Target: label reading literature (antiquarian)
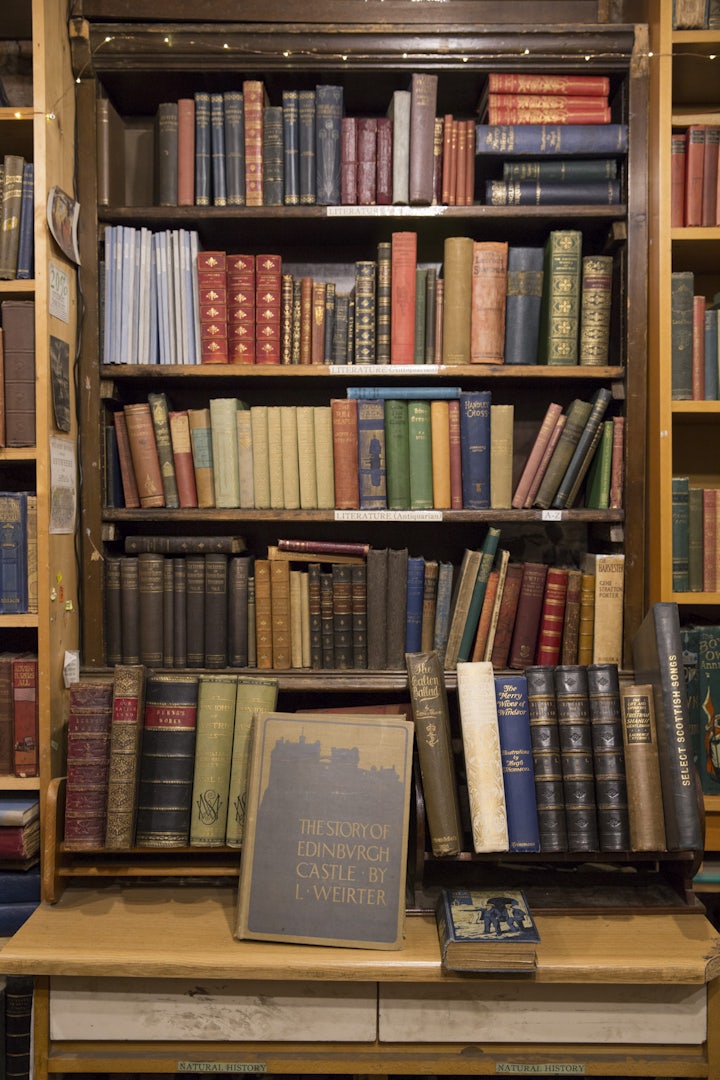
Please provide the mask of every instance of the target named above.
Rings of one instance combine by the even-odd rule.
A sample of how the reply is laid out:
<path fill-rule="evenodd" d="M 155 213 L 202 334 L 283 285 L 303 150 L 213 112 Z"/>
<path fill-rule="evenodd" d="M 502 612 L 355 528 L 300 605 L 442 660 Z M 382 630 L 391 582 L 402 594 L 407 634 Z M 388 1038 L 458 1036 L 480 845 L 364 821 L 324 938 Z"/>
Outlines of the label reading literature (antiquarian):
<path fill-rule="evenodd" d="M 340 521 L 442 521 L 443 515 L 442 510 L 334 510 L 334 520 Z"/>

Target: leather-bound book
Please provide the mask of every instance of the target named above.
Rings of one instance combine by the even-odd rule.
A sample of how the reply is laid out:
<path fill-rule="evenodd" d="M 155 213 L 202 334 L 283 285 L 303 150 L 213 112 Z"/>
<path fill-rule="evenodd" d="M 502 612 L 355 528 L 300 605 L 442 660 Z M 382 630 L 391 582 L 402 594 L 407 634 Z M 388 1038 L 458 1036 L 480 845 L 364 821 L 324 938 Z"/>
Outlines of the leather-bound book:
<path fill-rule="evenodd" d="M 599 842 L 601 851 L 628 851 L 630 846 L 628 803 L 624 758 L 618 669 L 616 664 L 592 664 L 587 667 L 588 692 L 594 764 Z"/>
<path fill-rule="evenodd" d="M 140 616 L 139 593 L 139 563 L 136 557 L 122 556 L 120 562 L 120 593 L 122 662 L 128 664 L 138 664 L 140 660 L 140 631 L 139 624 Z"/>
<path fill-rule="evenodd" d="M 5 446 L 10 447 L 30 447 L 35 445 L 36 436 L 35 385 L 35 302 L 28 300 L 3 300 L 0 306 L 0 319 L 2 326 L 4 365 L 5 433 Z"/>
<path fill-rule="evenodd" d="M 457 681 L 463 752 L 467 782 L 473 846 L 475 852 L 507 851 L 509 847 L 505 791 L 503 776 L 495 687 L 492 664 L 484 662 L 472 663 L 461 662 L 457 666 Z"/>
<path fill-rule="evenodd" d="M 108 666 L 113 666 L 122 662 L 121 615 L 121 582 L 120 573 L 121 557 L 107 553 L 104 560 L 104 596 L 105 600 L 104 611 L 105 661 Z"/>
<path fill-rule="evenodd" d="M 685 220 L 685 191 L 686 169 L 686 138 L 684 132 L 673 132 L 671 139 L 671 198 L 670 202 L 671 228 L 680 228 L 684 226 Z"/>
<path fill-rule="evenodd" d="M 148 397 L 161 475 L 166 508 L 176 508 L 180 506 L 174 463 L 169 421 L 169 409 L 167 395 L 163 392 L 149 392 Z"/>
<path fill-rule="evenodd" d="M 39 776 L 39 749 L 38 745 L 39 725 L 39 717 L 38 680 L 39 672 L 37 656 L 29 653 L 19 653 L 11 658 L 12 711 L 13 775 L 22 779 Z"/>
<path fill-rule="evenodd" d="M 156 115 L 155 138 L 156 161 L 155 165 L 156 203 L 160 206 L 177 206 L 178 202 L 178 103 L 174 102 L 162 102 L 158 105 Z"/>
<path fill-rule="evenodd" d="M 410 205 L 431 205 L 433 196 L 434 162 L 434 124 L 437 104 L 438 78 L 437 74 L 419 73 L 412 73 L 410 89 L 409 199 Z"/>
<path fill-rule="evenodd" d="M 268 101 L 267 92 L 262 80 L 246 79 L 242 87 L 244 112 L 245 174 L 246 206 L 263 206 L 263 110 Z"/>
<path fill-rule="evenodd" d="M 568 846 L 562 767 L 554 679 L 554 666 L 546 665 L 540 666 L 534 665 L 525 669 L 527 684 L 528 704 L 540 848 L 542 852 L 566 851 Z"/>
<path fill-rule="evenodd" d="M 515 365 L 530 365 L 538 363 L 538 337 L 542 291 L 544 254 L 541 247 L 530 247 L 510 246 L 508 253 L 504 363 Z"/>
<path fill-rule="evenodd" d="M 312 562 L 308 566 L 308 610 L 310 642 L 310 666 L 312 670 L 320 670 L 322 666 L 322 628 L 321 621 L 320 564 Z"/>
<path fill-rule="evenodd" d="M 409 556 L 407 574 L 406 626 L 405 647 L 406 652 L 421 652 L 422 620 L 422 614 L 424 587 L 425 564 L 422 556 Z"/>
<path fill-rule="evenodd" d="M 384 404 L 381 400 L 358 400 L 357 405 L 357 419 L 359 504 L 361 509 L 385 509 L 387 505 L 387 477 L 385 443 Z"/>
<path fill-rule="evenodd" d="M 377 142 L 376 201 L 377 205 L 392 205 L 392 165 L 393 131 L 390 117 L 377 117 Z"/>
<path fill-rule="evenodd" d="M 376 363 L 376 312 L 377 266 L 375 260 L 360 260 L 355 263 L 355 364 Z M 324 362 L 321 355 L 318 362 Z"/>
<path fill-rule="evenodd" d="M 150 667 L 163 667 L 163 572 L 165 557 L 155 553 L 142 553 L 138 557 L 139 639 L 139 662 Z"/>
<path fill-rule="evenodd" d="M 519 600 L 523 574 L 523 563 L 510 563 L 507 568 L 504 586 L 499 609 L 496 633 L 491 655 L 491 660 L 495 669 L 502 669 L 507 667 Z"/>
<path fill-rule="evenodd" d="M 284 166 L 283 170 L 284 188 L 284 205 L 299 205 L 299 131 L 298 124 L 299 94 L 297 89 L 287 89 L 282 92 L 283 146 Z"/>
<path fill-rule="evenodd" d="M 34 172 L 34 163 L 26 161 L 23 166 L 21 206 L 19 228 L 16 276 L 18 280 L 31 280 L 34 276 L 34 189 L 35 185 Z"/>
<path fill-rule="evenodd" d="M 354 116 L 344 116 L 341 123 L 341 205 L 357 205 L 358 201 L 358 126 L 359 118 Z"/>
<path fill-rule="evenodd" d="M 273 669 L 288 669 L 292 667 L 289 563 L 278 560 L 270 560 L 271 624 Z"/>
<path fill-rule="evenodd" d="M 579 621 L 580 615 L 582 571 L 571 567 L 568 572 L 565 608 L 565 616 L 563 624 L 560 663 L 565 664 L 578 664 Z"/>
<path fill-rule="evenodd" d="M 68 850 L 98 849 L 104 847 L 113 690 L 112 680 L 98 682 L 82 679 L 70 687 L 67 729 L 67 769 L 64 832 L 64 847 Z"/>
<path fill-rule="evenodd" d="M 205 556 L 198 554 L 187 555 L 185 560 L 186 570 L 186 592 L 187 666 L 191 668 L 201 668 L 205 665 Z"/>
<path fill-rule="evenodd" d="M 267 206 L 282 206 L 284 202 L 284 175 L 283 111 L 281 107 L 265 105 L 263 112 L 263 204 Z"/>
<path fill-rule="evenodd" d="M 353 667 L 352 620 L 352 588 L 351 565 L 342 563 L 332 563 L 333 640 L 334 656 L 334 666 L 338 669 L 349 669 Z"/>
<path fill-rule="evenodd" d="M 367 556 L 367 626 L 368 648 L 368 668 L 372 670 L 385 670 L 387 666 L 387 598 L 388 576 L 388 549 L 372 547 Z"/>
<path fill-rule="evenodd" d="M 356 162 L 357 190 L 357 204 L 362 205 L 376 205 L 377 191 L 377 119 L 373 117 L 358 117 L 356 121 L 357 129 L 357 158 Z"/>
<path fill-rule="evenodd" d="M 256 559 L 254 566 L 255 598 L 255 627 L 257 668 L 273 668 L 273 663 L 272 593 L 271 588 L 270 561 L 266 559 Z"/>
<path fill-rule="evenodd" d="M 540 665 L 553 665 L 559 663 L 562 643 L 562 635 L 565 613 L 568 577 L 567 568 L 550 567 L 547 572 L 541 613 L 536 651 L 536 663 Z"/>
<path fill-rule="evenodd" d="M 113 420 L 116 436 L 116 441 L 122 486 L 124 506 L 129 509 L 140 507 L 140 500 L 134 470 L 127 431 L 127 424 L 124 411 L 119 410 L 113 413 Z"/>
<path fill-rule="evenodd" d="M 125 192 L 125 154 L 124 123 L 108 97 L 102 97 L 96 101 L 96 128 L 98 205 L 126 205 Z"/>
<path fill-rule="evenodd" d="M 449 856 L 458 854 L 462 848 L 462 831 L 447 696 L 442 666 L 436 652 L 409 654 L 405 656 L 428 828 L 434 856 Z"/>
<path fill-rule="evenodd" d="M 606 365 L 609 361 L 610 322 L 612 294 L 613 258 L 608 255 L 587 255 L 582 258 L 581 284 L 580 337 L 579 360 L 580 365 Z"/>
<path fill-rule="evenodd" d="M 366 669 L 368 665 L 367 660 L 367 592 L 366 567 L 365 563 L 351 565 L 352 620 L 352 645 L 353 667 L 357 669 Z"/>
<path fill-rule="evenodd" d="M 177 673 L 166 674 L 149 674 L 147 681 L 137 812 L 136 843 L 138 847 L 170 848 L 188 846 L 195 748 L 198 692 L 198 676 Z"/>
<path fill-rule="evenodd" d="M 198 679 L 196 730 L 189 840 L 191 847 L 216 847 L 225 845 L 228 808 L 233 736 L 237 689 L 237 675 L 224 673 L 220 674 L 201 674 Z"/>
<path fill-rule="evenodd" d="M 227 662 L 229 667 L 242 668 L 248 666 L 248 583 L 251 571 L 251 556 L 233 556 L 228 563 L 228 571 Z"/>
<path fill-rule="evenodd" d="M 173 559 L 165 558 L 163 565 L 163 654 L 162 667 L 167 668 L 174 668 L 174 649 L 175 597 Z"/>
<path fill-rule="evenodd" d="M 517 669 L 524 668 L 535 662 L 537 645 L 547 572 L 547 565 L 537 562 L 529 561 L 524 563 L 516 613 L 508 660 L 508 667 Z"/>
<path fill-rule="evenodd" d="M 0 236 L 0 279 L 12 279 L 16 277 L 19 236 L 19 228 L 22 198 L 22 190 L 24 159 L 21 155 L 5 153 L 3 160 L 3 171 L 4 179 L 2 191 L 2 206 Z"/>
<path fill-rule="evenodd" d="M 434 631 L 436 615 L 437 591 L 439 568 L 439 560 L 425 559 L 424 564 L 423 591 L 420 651 L 426 652 L 431 651 L 433 647 Z"/>
<path fill-rule="evenodd" d="M 685 190 L 685 226 L 698 226 L 702 225 L 703 178 L 705 154 L 705 124 L 690 124 L 686 132 L 686 167 Z"/>
<path fill-rule="evenodd" d="M 713 227 L 718 224 L 717 207 L 718 172 L 720 144 L 720 124 L 708 124 L 705 131 L 705 154 L 703 174 L 702 225 L 706 227 Z"/>
<path fill-rule="evenodd" d="M 205 639 L 204 644 L 205 666 L 214 669 L 226 667 L 228 662 L 227 640 L 228 606 L 228 556 L 217 553 L 205 554 L 205 596 L 204 600 L 205 616 Z"/>
<path fill-rule="evenodd" d="M 473 252 L 471 296 L 471 339 L 470 360 L 474 363 L 503 363 L 504 355 L 508 253 L 508 242 L 473 241 Z"/>
<path fill-rule="evenodd" d="M 358 416 L 357 401 L 348 399 L 331 399 L 335 494 L 335 508 L 340 509 L 359 509 L 358 442 Z"/>
<path fill-rule="evenodd" d="M 580 665 L 561 665 L 555 667 L 555 690 L 565 798 L 568 851 L 591 852 L 599 850 L 592 740 L 588 694 L 587 669 Z"/>
<path fill-rule="evenodd" d="M 184 669 L 187 665 L 187 570 L 185 558 L 173 558 L 174 623 L 173 644 L 173 666 L 177 669 Z"/>
<path fill-rule="evenodd" d="M 165 503 L 162 475 L 154 431 L 150 404 L 146 401 L 124 406 L 129 442 L 140 502 L 142 508 L 163 507 Z"/>
<path fill-rule="evenodd" d="M 526 504 L 526 500 L 541 460 L 557 423 L 558 418 L 562 413 L 562 407 L 559 403 L 551 402 L 547 408 L 530 450 L 513 495 L 512 506 L 517 509 L 523 508 Z"/>
<path fill-rule="evenodd" d="M 586 421 L 571 454 L 564 473 L 553 496 L 551 504 L 555 509 L 569 508 L 574 503 L 574 496 L 587 471 L 600 435 L 600 427 L 608 406 L 611 400 L 611 391 L 606 387 L 600 387 L 593 395 Z M 554 468 L 556 464 L 552 460 L 548 469 Z M 568 433 L 568 423 L 566 421 L 565 437 Z"/>
<path fill-rule="evenodd" d="M 540 848 L 527 691 L 527 683 L 524 675 L 505 674 L 495 677 L 496 700 L 504 787 L 507 812 L 509 847 L 514 852 L 537 852 Z"/>
<path fill-rule="evenodd" d="M 177 206 L 194 206 L 195 196 L 195 103 L 194 98 L 188 97 L 178 99 L 177 106 Z"/>
<path fill-rule="evenodd" d="M 692 400 L 692 376 L 693 298 L 695 294 L 694 275 L 692 271 L 672 271 L 671 276 L 671 390 L 672 400 Z"/>
<path fill-rule="evenodd" d="M 114 668 L 108 776 L 107 802 L 104 845 L 107 850 L 128 850 L 133 847 L 134 841 L 140 754 L 144 716 L 145 683 L 148 670 L 142 665 L 127 665 L 119 664 Z"/>
<path fill-rule="evenodd" d="M 664 851 L 666 846 L 663 801 L 654 705 L 654 692 L 651 684 L 623 684 L 620 688 L 621 716 L 628 802 L 630 848 L 634 851 Z"/>
<path fill-rule="evenodd" d="M 331 571 L 320 571 L 320 610 L 322 669 L 334 669 L 335 665 L 334 646 L 333 580 Z"/>
<path fill-rule="evenodd" d="M 593 662 L 593 648 L 595 620 L 594 616 L 595 606 L 595 575 L 593 571 L 587 571 L 582 569 L 580 591 L 581 589 L 578 629 L 577 663 L 586 665 Z"/>
<path fill-rule="evenodd" d="M 340 204 L 341 168 L 340 136 L 343 111 L 343 87 L 338 85 L 317 85 L 315 89 L 315 110 L 316 114 L 315 135 L 316 201 L 318 205 L 336 205 Z"/>
<path fill-rule="evenodd" d="M 179 506 L 183 508 L 197 508 L 198 502 L 188 415 L 187 410 L 169 411 L 168 417 L 175 475 L 179 502 Z"/>
<path fill-rule="evenodd" d="M 392 234 L 391 271 L 391 363 L 396 364 L 414 364 L 415 332 L 416 272 L 417 266 L 417 234 L 413 232 L 397 232 Z"/>
<path fill-rule="evenodd" d="M 210 96 L 209 92 L 203 91 L 195 91 L 194 98 L 195 133 L 194 146 L 194 197 L 195 205 L 206 206 L 211 205 L 212 181 L 211 165 Z"/>
<path fill-rule="evenodd" d="M 386 596 L 387 612 L 387 668 L 391 670 L 402 670 L 405 662 L 404 656 L 406 632 L 408 548 L 397 549 L 389 548 L 388 553 L 387 592 Z"/>
<path fill-rule="evenodd" d="M 427 400 L 408 401 L 410 505 L 412 509 L 432 509 L 434 504 L 432 452 L 431 403 Z"/>
<path fill-rule="evenodd" d="M 678 606 L 669 602 L 656 602 L 649 610 L 633 639 L 632 646 L 635 677 L 638 682 L 651 683 L 653 687 L 667 845 L 668 850 L 702 851 L 703 847 L 703 833 L 697 800 L 686 688 L 683 669 Z"/>
<path fill-rule="evenodd" d="M 582 239 L 582 234 L 577 230 L 553 230 L 546 242 L 543 277 L 543 292 L 540 316 L 538 359 L 540 363 L 570 365 L 576 364 L 578 357 Z"/>
<path fill-rule="evenodd" d="M 316 90 L 299 90 L 298 99 L 299 180 L 299 205 L 314 205 L 316 201 L 316 171 L 315 167 L 316 145 Z"/>

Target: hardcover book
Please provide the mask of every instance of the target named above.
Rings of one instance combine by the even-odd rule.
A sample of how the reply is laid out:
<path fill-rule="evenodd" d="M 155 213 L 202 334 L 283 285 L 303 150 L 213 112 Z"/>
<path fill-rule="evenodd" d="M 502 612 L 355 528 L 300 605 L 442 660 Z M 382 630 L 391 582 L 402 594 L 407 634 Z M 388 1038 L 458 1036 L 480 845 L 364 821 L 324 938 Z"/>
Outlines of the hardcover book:
<path fill-rule="evenodd" d="M 507 890 L 498 889 L 490 891 L 460 888 L 447 888 L 441 890 L 436 909 L 436 916 L 443 968 L 448 971 L 532 971 L 536 965 L 535 944 L 541 940 L 524 892 L 514 888 Z"/>
<path fill-rule="evenodd" d="M 147 672 L 144 666 L 117 664 L 114 670 L 108 777 L 107 808 L 105 827 L 105 847 L 110 850 L 127 850 L 133 847 L 137 804 L 138 772 L 144 714 L 145 684 Z"/>
<path fill-rule="evenodd" d="M 241 869 L 235 937 L 380 949 L 402 948 L 405 910 L 405 888 L 413 735 L 413 723 L 397 716 L 329 713 L 296 715 L 274 712 L 257 714 L 253 723 L 247 820 Z"/>
<path fill-rule="evenodd" d="M 113 681 L 95 682 L 83 679 L 70 686 L 67 740 L 67 769 L 64 832 L 64 845 L 67 850 L 99 849 L 104 846 L 113 695 Z"/>

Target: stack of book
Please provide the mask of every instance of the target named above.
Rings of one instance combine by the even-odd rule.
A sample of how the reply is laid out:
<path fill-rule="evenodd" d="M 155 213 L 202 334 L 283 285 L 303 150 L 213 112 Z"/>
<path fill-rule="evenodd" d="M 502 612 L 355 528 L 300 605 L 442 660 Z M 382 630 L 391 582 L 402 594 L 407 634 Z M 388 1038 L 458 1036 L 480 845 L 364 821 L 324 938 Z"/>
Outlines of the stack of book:
<path fill-rule="evenodd" d="M 0 168 L 0 279 L 28 280 L 34 277 L 34 165 L 19 154 L 5 153 Z"/>
<path fill-rule="evenodd" d="M 691 482 L 688 475 L 674 475 L 672 479 L 672 572 L 673 592 L 716 592 L 720 590 L 720 552 L 717 541 L 720 519 L 720 489 L 713 487 L 703 487 Z"/>
<path fill-rule="evenodd" d="M 714 227 L 720 223 L 720 201 L 718 194 L 720 183 L 718 172 L 718 156 L 720 148 L 720 125 L 692 124 L 684 131 L 672 132 L 671 141 L 671 228 L 694 226 Z"/>
<path fill-rule="evenodd" d="M 40 835 L 39 800 L 36 794 L 16 794 L 2 793 L 0 797 L 0 938 L 13 935 L 32 913 L 40 902 L 40 878 L 39 867 Z"/>
<path fill-rule="evenodd" d="M 691 271 L 674 271 L 671 275 L 671 360 L 672 400 L 716 401 L 720 396 L 720 364 L 718 350 L 718 335 L 720 315 L 720 293 L 716 293 L 710 302 L 704 294 L 696 292 L 695 274 Z"/>

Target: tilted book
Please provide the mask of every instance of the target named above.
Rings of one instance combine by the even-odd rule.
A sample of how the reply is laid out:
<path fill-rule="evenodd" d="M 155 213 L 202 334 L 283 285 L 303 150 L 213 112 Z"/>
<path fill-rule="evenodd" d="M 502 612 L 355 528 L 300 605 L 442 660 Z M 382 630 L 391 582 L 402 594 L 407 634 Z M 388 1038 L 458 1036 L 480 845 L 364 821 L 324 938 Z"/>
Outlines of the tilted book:
<path fill-rule="evenodd" d="M 246 830 L 244 839 L 235 937 L 381 949 L 397 949 L 402 947 L 405 909 L 405 886 L 413 737 L 413 723 L 397 716 L 376 714 L 291 714 L 273 712 L 256 714 L 253 723 Z"/>
<path fill-rule="evenodd" d="M 454 971 L 532 970 L 536 965 L 535 944 L 541 940 L 524 894 L 520 889 L 486 891 L 459 887 L 442 889 L 437 902 L 436 917 L 443 969 Z"/>

